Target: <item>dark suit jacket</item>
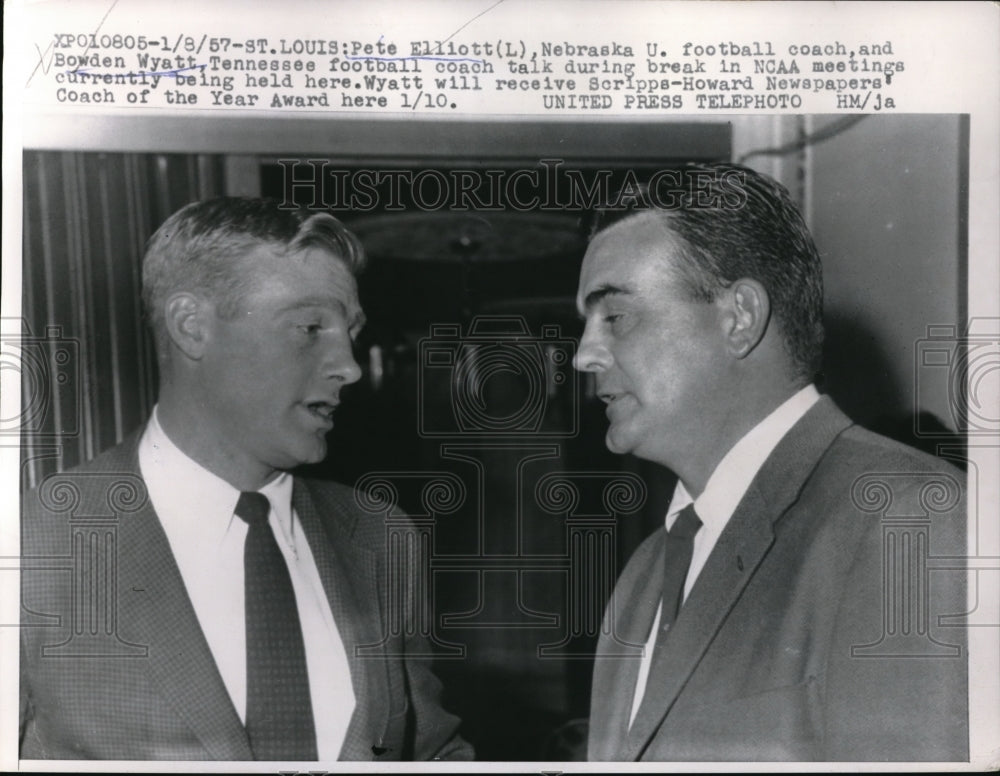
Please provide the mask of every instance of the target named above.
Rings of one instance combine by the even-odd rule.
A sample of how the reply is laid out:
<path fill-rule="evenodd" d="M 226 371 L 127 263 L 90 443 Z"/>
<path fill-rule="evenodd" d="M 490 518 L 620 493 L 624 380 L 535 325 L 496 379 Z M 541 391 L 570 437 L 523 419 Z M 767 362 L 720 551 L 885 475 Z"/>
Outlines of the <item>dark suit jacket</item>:
<path fill-rule="evenodd" d="M 138 472 L 137 435 L 82 467 L 47 478 L 40 488 L 25 496 L 22 517 L 21 758 L 95 759 L 252 760 L 247 736 L 218 671 L 157 516 L 148 500 Z M 440 687 L 426 660 L 412 655 L 426 650 L 411 625 L 412 598 L 402 607 L 387 600 L 386 529 L 384 522 L 360 511 L 350 487 L 295 478 L 292 500 L 314 555 L 349 661 L 356 706 L 340 756 L 344 760 L 472 759 L 471 747 L 456 735 L 459 721 L 438 706 Z M 403 614 L 402 627 L 387 628 L 390 607 Z"/>
<path fill-rule="evenodd" d="M 965 630 L 958 616 L 967 610 L 964 574 L 956 570 L 965 554 L 965 476 L 948 464 L 854 426 L 827 398 L 822 399 L 794 426 L 768 458 L 726 526 L 652 664 L 642 704 L 630 729 L 628 723 L 638 666 L 636 645 L 644 644 L 659 603 L 665 532 L 660 529 L 640 546 L 623 571 L 606 612 L 595 664 L 588 757 L 593 760 L 964 761 L 968 756 L 967 662 Z"/>

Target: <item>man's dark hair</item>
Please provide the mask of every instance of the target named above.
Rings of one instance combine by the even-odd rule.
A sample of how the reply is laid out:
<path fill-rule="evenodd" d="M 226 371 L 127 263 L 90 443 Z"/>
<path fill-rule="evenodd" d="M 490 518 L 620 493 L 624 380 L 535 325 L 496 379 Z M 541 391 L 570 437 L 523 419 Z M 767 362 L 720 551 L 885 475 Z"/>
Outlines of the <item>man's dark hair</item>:
<path fill-rule="evenodd" d="M 590 238 L 614 224 L 647 214 L 662 218 L 666 226 L 683 240 L 682 256 L 688 264 L 678 270 L 693 299 L 711 302 L 719 291 L 741 278 L 757 279 L 767 291 L 773 315 L 783 335 L 786 349 L 800 379 L 810 381 L 820 369 L 824 334 L 822 316 L 822 266 L 814 241 L 787 190 L 769 177 L 741 165 L 727 163 L 693 164 L 659 175 L 657 179 L 634 190 L 619 192 L 614 201 L 594 212 L 590 226 Z"/>

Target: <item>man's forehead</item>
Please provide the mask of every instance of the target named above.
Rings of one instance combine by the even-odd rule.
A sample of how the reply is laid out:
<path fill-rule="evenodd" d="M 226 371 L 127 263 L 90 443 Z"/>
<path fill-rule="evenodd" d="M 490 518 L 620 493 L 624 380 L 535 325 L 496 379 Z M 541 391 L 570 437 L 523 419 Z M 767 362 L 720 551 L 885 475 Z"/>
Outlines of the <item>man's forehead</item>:
<path fill-rule="evenodd" d="M 244 256 L 251 266 L 250 271 L 258 270 L 263 276 L 286 277 L 307 273 L 313 278 L 317 272 L 327 277 L 336 284 L 356 289 L 356 280 L 350 267 L 341 257 L 323 248 L 311 247 L 291 252 L 279 245 L 263 244 Z"/>
<path fill-rule="evenodd" d="M 598 234 L 592 241 L 586 253 L 582 267 L 577 301 L 579 307 L 591 306 L 593 302 L 612 294 L 634 294 L 668 272 L 678 248 L 678 239 L 659 216 L 647 214 L 640 214 L 635 217 L 618 222 Z"/>
<path fill-rule="evenodd" d="M 349 274 L 354 275 L 347 262 L 335 252 L 321 246 L 311 245 L 294 249 L 280 242 L 261 241 L 242 252 L 241 256 L 244 261 L 257 262 L 264 264 L 310 264 L 315 263 L 321 265 L 326 264 L 340 268 Z"/>
<path fill-rule="evenodd" d="M 299 251 L 287 252 L 280 245 L 262 244 L 243 255 L 244 269 L 251 277 L 250 281 L 253 287 L 261 291 L 284 289 L 284 294 L 292 294 L 305 305 L 308 298 L 308 304 L 338 304 L 348 309 L 351 314 L 360 309 L 356 278 L 346 262 L 333 253 L 321 248 L 311 247 Z"/>
<path fill-rule="evenodd" d="M 651 250 L 662 251 L 676 246 L 681 238 L 671 228 L 670 215 L 658 210 L 646 210 L 631 215 L 615 223 L 598 233 L 592 240 L 590 248 L 598 251 L 627 252 L 634 255 Z"/>
<path fill-rule="evenodd" d="M 319 262 L 329 268 L 329 274 L 334 302 L 343 306 L 348 319 L 352 326 L 362 327 L 366 319 L 359 300 L 357 278 L 345 260 L 336 254 L 320 247 L 312 247 L 300 252 L 303 261 L 307 264 L 314 262 Z"/>

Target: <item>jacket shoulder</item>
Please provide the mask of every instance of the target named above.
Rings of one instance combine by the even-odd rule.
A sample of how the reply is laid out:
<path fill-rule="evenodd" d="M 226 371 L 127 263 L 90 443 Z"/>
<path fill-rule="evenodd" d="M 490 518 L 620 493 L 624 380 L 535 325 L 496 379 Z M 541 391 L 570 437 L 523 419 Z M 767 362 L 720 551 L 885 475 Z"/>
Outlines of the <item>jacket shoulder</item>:
<path fill-rule="evenodd" d="M 301 480 L 306 487 L 323 521 L 335 523 L 339 530 L 347 534 L 351 541 L 364 548 L 371 550 L 383 549 L 385 544 L 386 522 L 386 509 L 380 509 L 367 494 L 351 486 L 338 482 L 305 478 Z M 399 522 L 409 525 L 408 519 L 400 512 Z M 392 522 L 397 522 L 395 515 Z"/>
<path fill-rule="evenodd" d="M 885 467 L 893 466 L 911 471 L 962 473 L 955 465 L 943 458 L 932 455 L 876 433 L 857 425 L 852 425 L 835 441 L 834 448 L 841 446 L 851 448 L 852 455 L 869 461 L 882 462 Z"/>
<path fill-rule="evenodd" d="M 851 482 L 854 504 L 865 511 L 866 494 L 874 495 L 872 488 L 885 487 L 890 489 L 894 497 L 916 498 L 933 503 L 936 498 L 939 504 L 952 503 L 954 507 L 964 503 L 966 491 L 966 474 L 950 461 L 921 451 L 858 426 L 851 426 L 842 433 L 830 447 L 814 472 L 815 480 L 832 482 Z"/>
<path fill-rule="evenodd" d="M 146 504 L 148 495 L 139 471 L 136 452 L 139 431 L 123 442 L 103 452 L 92 460 L 66 470 L 49 474 L 36 487 L 22 494 L 21 510 L 22 546 L 29 551 L 37 544 L 44 544 L 51 539 L 54 531 L 61 540 L 72 516 L 111 517 L 136 511 Z"/>

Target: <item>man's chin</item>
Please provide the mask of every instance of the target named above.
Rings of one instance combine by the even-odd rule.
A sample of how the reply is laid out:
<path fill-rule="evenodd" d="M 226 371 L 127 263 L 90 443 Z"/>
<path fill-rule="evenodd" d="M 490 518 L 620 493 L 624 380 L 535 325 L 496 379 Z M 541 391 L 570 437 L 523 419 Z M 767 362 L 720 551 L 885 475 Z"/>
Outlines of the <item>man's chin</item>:
<path fill-rule="evenodd" d="M 321 463 L 327 456 L 328 449 L 326 443 L 323 442 L 307 455 L 303 457 L 302 463 L 307 464 L 314 464 Z"/>
<path fill-rule="evenodd" d="M 605 441 L 607 447 L 612 453 L 619 454 L 625 454 L 631 452 L 634 446 L 628 435 L 616 430 L 612 427 L 607 432 Z"/>
<path fill-rule="evenodd" d="M 328 448 L 324 437 L 321 439 L 311 439 L 306 443 L 300 443 L 288 457 L 290 465 L 279 468 L 287 469 L 291 469 L 301 465 L 308 465 L 321 463 L 327 456 Z"/>

